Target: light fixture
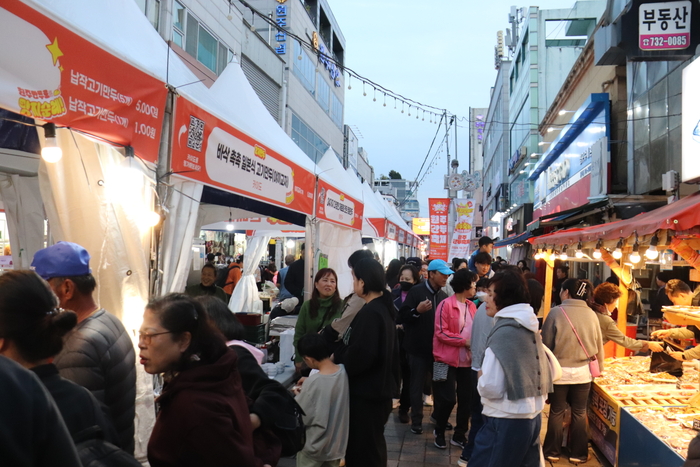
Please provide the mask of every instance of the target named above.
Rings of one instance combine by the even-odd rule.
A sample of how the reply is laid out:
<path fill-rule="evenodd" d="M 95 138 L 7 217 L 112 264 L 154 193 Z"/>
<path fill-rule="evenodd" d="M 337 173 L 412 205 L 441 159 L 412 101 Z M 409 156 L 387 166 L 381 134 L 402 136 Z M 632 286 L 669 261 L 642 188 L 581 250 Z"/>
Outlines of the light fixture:
<path fill-rule="evenodd" d="M 285 244 L 288 249 L 293 249 L 295 246 L 295 241 L 292 239 L 288 239 L 290 240 L 287 240 L 286 244 Z"/>
<path fill-rule="evenodd" d="M 524 170 L 520 170 L 519 173 L 522 174 L 526 172 L 526 170 L 522 169 Z"/>
<path fill-rule="evenodd" d="M 622 258 L 622 252 L 623 240 L 624 239 L 620 238 L 615 249 L 612 254 L 612 257 L 617 260 L 618 260 Z"/>
<path fill-rule="evenodd" d="M 579 259 L 583 258 L 584 255 L 582 249 L 582 242 L 579 242 L 575 253 L 575 257 Z"/>
<path fill-rule="evenodd" d="M 549 259 L 552 261 L 556 261 L 558 257 L 557 258 L 557 254 L 556 250 L 552 249 L 552 253 L 550 254 Z"/>
<path fill-rule="evenodd" d="M 45 144 L 41 151 L 42 158 L 48 163 L 57 163 L 62 157 L 62 149 L 57 145 L 56 134 L 56 127 L 54 123 L 45 123 L 43 127 L 45 135 Z"/>
<path fill-rule="evenodd" d="M 576 111 L 564 110 L 560 110 L 558 113 L 559 116 L 563 116 L 567 114 L 568 113 L 573 113 Z"/>
<path fill-rule="evenodd" d="M 641 259 L 641 257 L 639 253 L 639 243 L 635 242 L 632 253 L 631 253 L 629 258 L 632 263 L 635 264 L 639 263 Z"/>
<path fill-rule="evenodd" d="M 542 258 L 542 254 L 540 249 L 538 247 L 536 254 L 535 252 L 534 259 L 537 260 L 538 260 Z"/>
<path fill-rule="evenodd" d="M 564 246 L 560 255 L 559 254 L 559 259 L 563 261 L 567 261 L 568 260 L 567 245 L 564 245 Z"/>
<path fill-rule="evenodd" d="M 536 158 L 542 155 L 542 153 L 531 153 L 530 156 L 532 158 Z"/>
<path fill-rule="evenodd" d="M 658 241 L 658 237 L 655 233 L 651 240 L 650 246 L 648 248 L 645 253 L 645 255 L 647 259 L 652 261 L 656 260 L 659 256 L 659 253 L 657 249 Z"/>
<path fill-rule="evenodd" d="M 550 133 L 556 131 L 561 131 L 562 129 L 563 128 L 550 127 L 547 129 L 547 133 Z"/>
<path fill-rule="evenodd" d="M 231 210 L 230 210 L 228 223 L 226 225 L 226 230 L 230 232 L 232 232 L 234 229 L 234 223 L 233 225 Z"/>
<path fill-rule="evenodd" d="M 542 141 L 538 143 L 539 146 L 543 146 L 549 144 L 551 144 L 551 142 Z"/>
<path fill-rule="evenodd" d="M 593 253 L 593 258 L 596 259 L 600 259 L 602 258 L 602 254 L 601 250 L 602 246 L 602 239 L 599 239 L 596 245 L 596 247 Z"/>

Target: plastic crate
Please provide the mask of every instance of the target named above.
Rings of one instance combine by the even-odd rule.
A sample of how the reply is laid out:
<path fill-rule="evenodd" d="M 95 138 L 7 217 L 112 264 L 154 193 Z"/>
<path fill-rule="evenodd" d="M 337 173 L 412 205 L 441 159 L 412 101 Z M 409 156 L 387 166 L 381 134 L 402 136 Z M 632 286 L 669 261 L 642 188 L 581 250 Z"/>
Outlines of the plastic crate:
<path fill-rule="evenodd" d="M 266 335 L 265 324 L 261 324 L 257 325 L 244 325 L 245 335 L 245 341 L 255 344 L 261 344 L 266 342 Z"/>

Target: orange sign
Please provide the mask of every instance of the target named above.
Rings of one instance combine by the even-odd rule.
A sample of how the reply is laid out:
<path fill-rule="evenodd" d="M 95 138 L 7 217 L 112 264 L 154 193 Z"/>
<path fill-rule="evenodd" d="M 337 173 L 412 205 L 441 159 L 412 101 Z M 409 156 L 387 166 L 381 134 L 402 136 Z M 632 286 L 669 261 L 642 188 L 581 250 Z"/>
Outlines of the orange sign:
<path fill-rule="evenodd" d="M 221 120 L 200 108 L 181 96 L 177 102 L 175 115 L 174 136 L 172 151 L 172 165 L 174 173 L 228 191 L 264 201 L 306 214 L 312 214 L 315 182 L 314 175 Z"/>
<path fill-rule="evenodd" d="M 415 234 L 420 235 L 430 235 L 430 218 L 412 218 L 412 229 Z"/>
<path fill-rule="evenodd" d="M 157 162 L 164 109 L 167 93 L 164 83 L 132 66 L 21 2 L 4 2 L 0 10 L 1 37 L 6 45 L 0 49 L 0 107 L 30 117 L 74 128 L 119 144 L 132 146 L 139 157 L 153 163 Z"/>
<path fill-rule="evenodd" d="M 448 227 L 449 199 L 445 198 L 429 198 L 430 230 L 430 249 L 429 254 L 431 259 L 442 259 L 447 261 L 448 253 L 448 238 L 447 231 Z"/>
<path fill-rule="evenodd" d="M 353 229 L 362 230 L 363 208 L 362 203 L 344 194 L 323 180 L 319 179 L 318 184 L 318 194 L 316 208 L 316 215 L 320 218 L 335 223 L 353 228 Z"/>

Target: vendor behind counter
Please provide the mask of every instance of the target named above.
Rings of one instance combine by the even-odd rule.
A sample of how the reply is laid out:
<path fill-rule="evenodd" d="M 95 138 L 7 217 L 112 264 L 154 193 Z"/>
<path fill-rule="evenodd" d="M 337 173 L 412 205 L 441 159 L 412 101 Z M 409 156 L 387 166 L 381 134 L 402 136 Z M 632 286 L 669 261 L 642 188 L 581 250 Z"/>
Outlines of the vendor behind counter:
<path fill-rule="evenodd" d="M 672 279 L 667 282 L 665 289 L 667 295 L 674 306 L 693 306 L 694 299 L 695 297 L 687 283 L 677 279 Z M 700 329 L 693 325 L 682 328 L 678 328 L 654 331 L 651 336 L 654 338 L 693 339 L 700 343 Z M 676 359 L 681 361 L 686 360 L 700 359 L 700 344 L 695 347 L 684 351 L 669 352 L 669 355 Z"/>

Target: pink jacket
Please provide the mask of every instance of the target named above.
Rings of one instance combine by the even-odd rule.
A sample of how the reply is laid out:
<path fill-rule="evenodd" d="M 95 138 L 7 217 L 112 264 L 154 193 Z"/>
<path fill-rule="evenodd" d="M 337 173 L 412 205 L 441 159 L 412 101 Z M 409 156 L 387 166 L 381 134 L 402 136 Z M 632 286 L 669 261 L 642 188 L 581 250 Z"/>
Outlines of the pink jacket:
<path fill-rule="evenodd" d="M 435 361 L 446 363 L 452 367 L 459 367 L 460 355 L 460 349 L 464 348 L 467 340 L 461 335 L 460 318 L 464 318 L 465 322 L 464 326 L 469 340 L 471 337 L 471 330 L 476 307 L 470 300 L 466 300 L 467 310 L 466 317 L 462 316 L 454 295 L 440 302 L 437 308 L 435 315 L 435 320 L 433 342 L 433 354 Z M 467 357 L 468 367 L 471 363 L 471 352 L 467 350 Z"/>

